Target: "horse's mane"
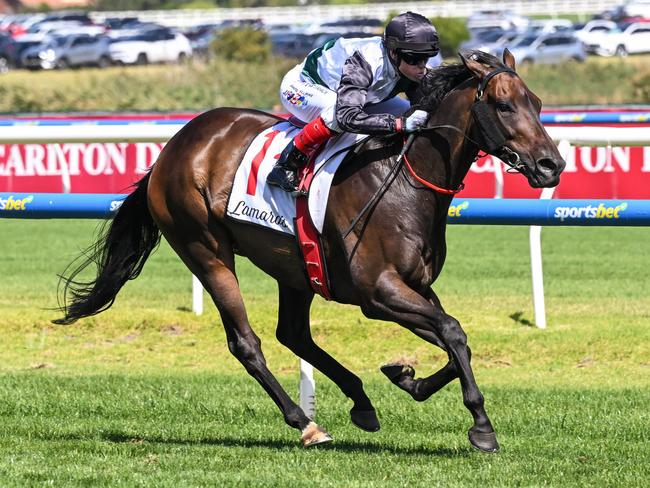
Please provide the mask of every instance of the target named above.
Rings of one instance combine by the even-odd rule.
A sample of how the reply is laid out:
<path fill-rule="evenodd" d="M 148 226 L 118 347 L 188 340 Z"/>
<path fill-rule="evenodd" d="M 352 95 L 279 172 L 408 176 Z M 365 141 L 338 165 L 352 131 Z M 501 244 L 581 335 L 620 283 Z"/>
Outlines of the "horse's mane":
<path fill-rule="evenodd" d="M 443 65 L 428 70 L 419 87 L 417 101 L 414 105 L 413 109 L 421 109 L 431 112 L 435 112 L 440 103 L 447 94 L 460 85 L 475 75 L 461 62 L 456 64 Z M 487 53 L 480 51 L 469 51 L 465 56 L 471 56 L 480 63 L 495 68 L 504 67 L 503 63 L 497 58 Z"/>

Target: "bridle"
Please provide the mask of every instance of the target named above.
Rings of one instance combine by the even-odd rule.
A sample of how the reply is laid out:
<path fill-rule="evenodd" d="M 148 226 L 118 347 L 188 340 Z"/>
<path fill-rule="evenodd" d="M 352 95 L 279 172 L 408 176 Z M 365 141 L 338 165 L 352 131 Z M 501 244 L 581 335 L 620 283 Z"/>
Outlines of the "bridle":
<path fill-rule="evenodd" d="M 414 179 L 428 188 L 439 193 L 453 196 L 464 188 L 463 182 L 455 189 L 445 189 L 426 181 L 415 173 L 407 157 L 407 153 L 416 135 L 423 132 L 433 131 L 444 128 L 455 130 L 485 153 L 493 155 L 505 162 L 509 167 L 507 172 L 525 172 L 525 167 L 519 155 L 506 146 L 507 138 L 503 131 L 499 122 L 490 111 L 487 104 L 482 98 L 490 80 L 501 73 L 509 73 L 518 76 L 515 71 L 507 67 L 502 67 L 490 72 L 479 82 L 474 101 L 470 109 L 473 119 L 477 126 L 480 136 L 481 142 L 474 140 L 463 131 L 457 127 L 445 124 L 422 128 L 411 134 L 405 141 L 404 146 L 398 158 L 398 162 L 404 161 L 408 170 Z M 478 154 L 475 161 L 479 158 Z"/>
<path fill-rule="evenodd" d="M 445 128 L 454 130 L 487 154 L 496 156 L 509 166 L 507 172 L 525 172 L 525 166 L 522 162 L 519 155 L 506 146 L 507 138 L 503 131 L 499 122 L 490 111 L 487 104 L 482 99 L 488 84 L 491 79 L 502 73 L 510 73 L 519 76 L 514 70 L 507 67 L 502 67 L 490 72 L 479 82 L 475 98 L 470 110 L 481 135 L 482 142 L 478 142 L 469 136 L 462 130 L 455 126 L 445 124 L 421 128 L 409 135 L 406 139 L 402 149 L 395 163 L 386 176 L 382 184 L 342 235 L 346 238 L 365 214 L 381 197 L 386 190 L 388 185 L 396 175 L 398 169 L 404 160 L 408 170 L 414 179 L 428 188 L 438 193 L 453 196 L 464 188 L 462 181 L 457 189 L 445 189 L 426 181 L 416 174 L 412 166 L 408 160 L 407 153 L 416 136 L 424 132 L 434 131 Z M 478 154 L 475 160 L 479 158 Z"/>
<path fill-rule="evenodd" d="M 519 154 L 513 151 L 506 146 L 507 138 L 503 131 L 499 122 L 490 111 L 487 104 L 482 99 L 488 84 L 490 80 L 500 73 L 508 73 L 519 76 L 512 68 L 502 67 L 504 68 L 498 68 L 486 75 L 479 83 L 474 102 L 470 110 L 483 140 L 481 144 L 474 142 L 482 150 L 497 157 L 506 163 L 509 167 L 509 171 L 517 171 L 521 172 L 525 167 L 521 161 Z"/>

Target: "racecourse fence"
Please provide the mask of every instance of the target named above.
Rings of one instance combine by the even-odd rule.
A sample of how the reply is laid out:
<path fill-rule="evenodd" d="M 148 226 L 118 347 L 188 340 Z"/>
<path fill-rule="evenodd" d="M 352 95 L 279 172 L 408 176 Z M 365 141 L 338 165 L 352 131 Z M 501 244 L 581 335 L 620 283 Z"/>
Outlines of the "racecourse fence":
<path fill-rule="evenodd" d="M 453 224 L 492 225 L 583 226 L 650 226 L 650 200 L 570 199 L 554 200 L 532 199 L 518 199 L 456 198 L 449 209 L 448 223 Z M 127 194 L 102 194 L 24 193 L 0 192 L 0 218 L 39 219 L 100 219 L 113 217 Z"/>
<path fill-rule="evenodd" d="M 358 4 L 311 5 L 291 7 L 268 7 L 222 8 L 183 10 L 169 10 L 90 12 L 91 19 L 100 22 L 112 17 L 137 17 L 142 21 L 148 21 L 170 26 L 185 27 L 201 24 L 258 19 L 267 24 L 303 24 L 316 20 L 323 21 L 352 18 L 372 18 L 385 19 L 396 13 L 409 10 L 417 12 L 428 17 L 466 17 L 492 6 L 481 0 L 439 1 L 416 1 Z M 599 13 L 622 4 L 622 0 L 544 0 L 540 1 L 522 0 L 501 0 L 495 10 L 508 11 L 522 15 L 540 15 L 556 16 L 560 14 L 572 14 L 585 15 Z"/>

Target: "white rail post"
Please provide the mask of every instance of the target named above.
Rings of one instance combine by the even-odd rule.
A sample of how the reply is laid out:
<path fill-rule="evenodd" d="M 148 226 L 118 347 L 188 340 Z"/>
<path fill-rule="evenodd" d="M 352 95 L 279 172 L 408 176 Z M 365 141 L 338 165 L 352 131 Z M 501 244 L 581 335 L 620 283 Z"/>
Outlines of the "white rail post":
<path fill-rule="evenodd" d="M 529 238 L 530 242 L 531 270 L 535 324 L 539 329 L 546 329 L 546 323 L 544 290 L 542 260 L 541 237 L 542 226 L 530 226 L 530 231 Z M 571 144 L 566 140 L 561 140 L 558 145 L 558 149 L 562 158 L 566 160 L 569 156 L 571 149 Z M 551 199 L 556 187 L 551 188 L 543 188 L 540 199 Z"/>
<path fill-rule="evenodd" d="M 71 192 L 71 180 L 69 170 L 69 166 L 67 160 L 61 158 L 61 169 L 62 191 L 63 193 L 68 194 Z"/>
<path fill-rule="evenodd" d="M 203 288 L 201 283 L 196 276 L 192 275 L 192 311 L 197 315 L 201 315 L 203 312 Z"/>
<path fill-rule="evenodd" d="M 301 359 L 300 362 L 300 378 L 299 391 L 300 401 L 299 399 L 300 406 L 308 417 L 313 420 L 315 418 L 316 408 L 316 402 L 315 391 L 316 387 L 313 375 L 313 366 L 309 363 Z"/>
<path fill-rule="evenodd" d="M 541 329 L 545 329 L 546 325 L 544 291 L 541 246 L 541 226 L 530 226 L 530 241 L 531 269 L 533 293 L 533 298 L 535 325 Z"/>
<path fill-rule="evenodd" d="M 503 169 L 503 164 L 500 159 L 498 159 L 492 156 L 493 167 L 495 178 L 495 193 L 494 198 L 499 199 L 503 198 L 503 188 L 504 184 Z"/>

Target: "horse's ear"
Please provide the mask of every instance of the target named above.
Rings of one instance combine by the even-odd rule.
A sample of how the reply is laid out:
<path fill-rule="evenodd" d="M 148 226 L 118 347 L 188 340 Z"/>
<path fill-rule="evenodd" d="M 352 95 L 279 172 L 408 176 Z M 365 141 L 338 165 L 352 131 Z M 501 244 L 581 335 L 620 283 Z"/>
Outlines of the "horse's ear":
<path fill-rule="evenodd" d="M 503 63 L 508 67 L 514 71 L 515 69 L 516 71 L 515 60 L 514 56 L 506 47 L 503 53 Z"/>
<path fill-rule="evenodd" d="M 479 55 L 476 51 L 470 51 L 466 52 L 460 52 L 459 55 L 465 67 L 473 73 L 480 79 L 482 79 L 491 71 L 490 67 L 481 63 Z"/>

